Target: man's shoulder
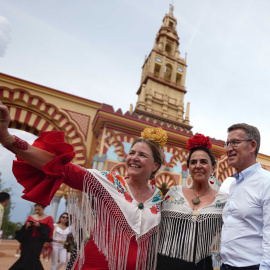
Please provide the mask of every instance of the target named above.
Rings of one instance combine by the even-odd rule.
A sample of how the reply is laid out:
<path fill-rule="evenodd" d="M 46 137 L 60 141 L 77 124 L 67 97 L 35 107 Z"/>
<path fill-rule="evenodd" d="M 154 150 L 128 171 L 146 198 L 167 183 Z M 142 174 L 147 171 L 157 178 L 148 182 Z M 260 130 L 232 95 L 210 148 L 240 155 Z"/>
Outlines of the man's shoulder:
<path fill-rule="evenodd" d="M 270 172 L 269 171 L 265 169 L 261 166 L 257 171 L 256 173 L 267 180 L 267 179 L 270 180 Z"/>
<path fill-rule="evenodd" d="M 268 179 L 270 180 L 270 172 L 263 168 L 259 162 L 258 162 L 254 164 L 248 168 L 244 171 L 242 172 L 248 171 L 247 176 L 248 174 L 253 178 L 261 178 L 259 179 L 263 178 Z"/>

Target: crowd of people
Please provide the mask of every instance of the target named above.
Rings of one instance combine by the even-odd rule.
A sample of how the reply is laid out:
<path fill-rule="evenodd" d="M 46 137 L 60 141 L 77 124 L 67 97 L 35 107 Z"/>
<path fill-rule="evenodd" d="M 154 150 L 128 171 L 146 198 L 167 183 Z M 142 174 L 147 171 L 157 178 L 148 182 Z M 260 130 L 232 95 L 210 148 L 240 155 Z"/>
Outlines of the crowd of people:
<path fill-rule="evenodd" d="M 120 270 L 184 269 L 189 270 L 213 270 L 212 252 L 218 253 L 221 264 L 221 270 L 243 270 L 256 269 L 263 270 L 270 269 L 270 182 L 270 175 L 256 160 L 260 145 L 260 133 L 256 127 L 246 124 L 235 124 L 228 128 L 228 136 L 225 145 L 229 165 L 235 168 L 234 181 L 231 185 L 229 194 L 213 189 L 215 178 L 216 162 L 212 152 L 210 138 L 198 133 L 187 141 L 187 147 L 190 151 L 187 161 L 189 175 L 186 186 L 174 186 L 164 196 L 154 184 L 155 175 L 164 162 L 162 148 L 167 140 L 167 133 L 162 128 L 146 128 L 139 137 L 134 141 L 126 158 L 127 177 L 116 173 L 83 168 L 70 162 L 75 155 L 72 146 L 64 142 L 64 133 L 55 131 L 42 133 L 32 146 L 18 137 L 9 134 L 8 127 L 10 120 L 8 109 L 0 101 L 0 143 L 7 149 L 16 154 L 17 158 L 13 166 L 13 172 L 18 182 L 25 188 L 23 198 L 35 202 L 36 215 L 28 218 L 19 235 L 24 240 L 27 236 L 31 241 L 21 242 L 21 258 L 9 269 L 43 269 L 39 259 L 41 250 L 52 244 L 51 261 L 51 270 L 63 268 L 77 270 L 111 269 Z M 51 217 L 44 215 L 44 207 L 50 204 L 51 199 L 62 183 L 82 192 L 82 199 L 73 198 L 72 227 L 68 223 L 68 213 L 63 213 L 54 227 Z M 63 247 L 68 244 L 68 236 L 71 232 L 75 244 L 67 266 L 67 250 Z M 32 261 L 25 266 L 26 259 Z M 33 255 L 29 258 L 30 250 Z"/>

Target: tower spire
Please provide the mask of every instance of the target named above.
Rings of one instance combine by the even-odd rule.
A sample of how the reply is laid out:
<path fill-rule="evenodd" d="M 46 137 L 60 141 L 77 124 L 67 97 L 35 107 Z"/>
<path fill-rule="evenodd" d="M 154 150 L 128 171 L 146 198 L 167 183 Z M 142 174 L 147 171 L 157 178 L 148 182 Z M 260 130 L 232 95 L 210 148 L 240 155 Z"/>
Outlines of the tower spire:
<path fill-rule="evenodd" d="M 172 4 L 169 5 L 169 14 L 172 15 L 173 15 L 174 8 L 173 3 L 173 2 L 172 0 Z"/>
<path fill-rule="evenodd" d="M 148 57 L 145 59 L 142 70 L 141 84 L 137 92 L 138 96 L 138 100 L 134 112 L 136 114 L 141 115 L 179 126 L 189 130 L 193 127 L 189 125 L 189 114 L 185 119 L 184 114 L 184 96 L 186 92 L 185 84 L 186 72 L 186 60 L 180 57 L 179 46 L 179 39 L 176 28 L 177 21 L 173 14 L 174 6 L 170 3 L 169 12 L 163 19 L 162 25 L 156 36 L 154 46 Z"/>

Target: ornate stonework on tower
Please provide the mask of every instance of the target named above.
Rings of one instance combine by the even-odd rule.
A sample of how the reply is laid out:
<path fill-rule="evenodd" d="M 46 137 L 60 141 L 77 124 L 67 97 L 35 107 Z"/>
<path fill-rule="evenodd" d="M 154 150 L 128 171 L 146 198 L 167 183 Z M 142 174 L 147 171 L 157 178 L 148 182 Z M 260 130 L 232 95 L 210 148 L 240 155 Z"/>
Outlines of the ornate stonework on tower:
<path fill-rule="evenodd" d="M 186 72 L 186 59 L 180 58 L 179 45 L 179 38 L 176 29 L 177 21 L 173 14 L 173 7 L 171 4 L 169 14 L 166 14 L 163 20 L 163 23 L 156 37 L 154 46 L 148 57 L 145 59 L 142 70 L 141 84 L 137 92 L 138 96 L 138 99 L 134 113 L 169 123 L 189 130 L 193 127 L 189 125 L 189 103 L 188 103 L 185 112 L 184 103 L 184 96 L 186 92 L 185 84 Z"/>

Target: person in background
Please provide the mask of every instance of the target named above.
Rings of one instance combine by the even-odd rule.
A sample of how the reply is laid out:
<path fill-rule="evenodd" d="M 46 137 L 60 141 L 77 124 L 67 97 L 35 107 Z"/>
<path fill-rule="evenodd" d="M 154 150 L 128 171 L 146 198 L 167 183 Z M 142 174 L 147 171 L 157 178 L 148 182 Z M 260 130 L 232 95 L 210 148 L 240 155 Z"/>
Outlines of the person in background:
<path fill-rule="evenodd" d="M 71 257 L 71 253 L 73 250 L 75 245 L 74 240 L 74 238 L 72 232 L 73 228 L 72 219 L 72 213 L 70 213 L 69 216 L 69 232 L 67 236 L 65 245 L 64 246 L 67 251 L 66 262 L 65 266 L 64 266 L 66 270 L 67 270 L 67 267 Z"/>
<path fill-rule="evenodd" d="M 2 222 L 4 214 L 4 207 L 6 207 L 10 202 L 10 197 L 9 193 L 5 192 L 0 192 L 0 231 L 2 228 Z"/>
<path fill-rule="evenodd" d="M 262 168 L 259 162 L 255 162 L 260 146 L 260 132 L 256 127 L 243 123 L 231 125 L 228 129 L 228 136 L 225 145 L 228 158 L 228 164 L 237 170 L 234 175 L 235 181 L 231 184 L 229 197 L 224 208 L 223 215 L 223 223 L 221 242 L 221 262 L 222 260 L 221 270 L 253 269 L 270 270 L 270 177 L 270 173 Z"/>
<path fill-rule="evenodd" d="M 16 248 L 16 252 L 14 256 L 15 257 L 20 257 L 21 249 L 21 243 L 17 249 Z"/>
<path fill-rule="evenodd" d="M 52 247 L 52 243 L 45 243 L 43 247 L 42 251 L 41 255 L 42 253 L 43 260 L 47 262 L 51 260 Z"/>
<path fill-rule="evenodd" d="M 68 213 L 64 212 L 59 218 L 57 223 L 54 228 L 53 239 L 53 247 L 51 257 L 51 270 L 58 270 L 63 266 L 65 265 L 67 257 L 67 251 L 64 247 L 64 244 L 66 244 L 66 239 L 68 234 L 70 230 L 69 231 Z"/>
<path fill-rule="evenodd" d="M 1 243 L 3 232 L 4 231 L 0 230 L 0 245 Z"/>
<path fill-rule="evenodd" d="M 53 221 L 52 217 L 47 215 L 44 213 L 45 207 L 40 204 L 35 204 L 34 208 L 36 214 L 28 217 L 24 225 L 21 230 L 22 235 L 20 239 L 21 243 L 21 255 L 19 259 L 13 264 L 9 270 L 44 270 L 40 260 L 40 255 L 43 247 L 46 242 L 52 241 L 53 227 Z"/>

